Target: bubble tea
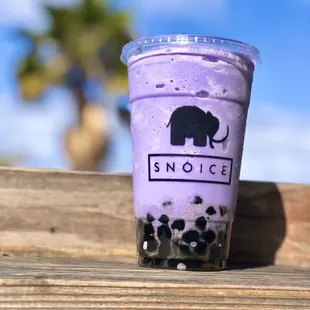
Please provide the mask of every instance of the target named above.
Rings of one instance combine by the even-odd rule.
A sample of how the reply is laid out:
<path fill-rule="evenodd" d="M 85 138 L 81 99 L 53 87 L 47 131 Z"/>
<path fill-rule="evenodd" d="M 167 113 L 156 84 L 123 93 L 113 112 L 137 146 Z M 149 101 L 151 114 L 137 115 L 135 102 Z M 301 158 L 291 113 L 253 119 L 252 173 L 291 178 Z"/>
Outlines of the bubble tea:
<path fill-rule="evenodd" d="M 232 40 L 195 36 L 175 35 L 173 36 L 160 36 L 137 40 L 129 43 L 124 47 L 121 60 L 128 65 L 129 83 L 129 94 L 131 105 L 131 127 L 133 142 L 133 167 L 134 209 L 136 221 L 138 262 L 140 266 L 189 270 L 220 270 L 225 268 L 228 255 L 231 231 L 236 204 L 247 114 L 250 98 L 254 67 L 259 60 L 259 50 L 246 44 Z"/>

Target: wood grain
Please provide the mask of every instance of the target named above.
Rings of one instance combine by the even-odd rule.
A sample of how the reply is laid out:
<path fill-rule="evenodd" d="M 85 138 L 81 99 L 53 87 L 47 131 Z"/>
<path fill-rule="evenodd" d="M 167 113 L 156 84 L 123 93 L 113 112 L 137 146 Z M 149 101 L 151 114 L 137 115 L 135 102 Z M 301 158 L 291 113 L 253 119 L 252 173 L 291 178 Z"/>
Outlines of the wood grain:
<path fill-rule="evenodd" d="M 256 268 L 232 269 L 221 272 L 192 272 L 159 270 L 140 268 L 133 264 L 128 263 L 85 261 L 70 259 L 1 258 L 0 263 L 0 309 L 126 309 L 254 309 L 310 309 L 310 270 L 273 266 Z"/>
<path fill-rule="evenodd" d="M 135 262 L 135 231 L 132 200 L 132 181 L 130 175 L 107 175 L 96 173 L 37 170 L 21 170 L 2 168 L 0 174 L 0 255 L 59 257 L 86 257 L 112 261 Z M 251 182 L 241 182 L 236 217 L 233 228 L 230 256 L 230 263 L 272 263 L 284 265 L 310 267 L 310 186 L 306 185 Z"/>

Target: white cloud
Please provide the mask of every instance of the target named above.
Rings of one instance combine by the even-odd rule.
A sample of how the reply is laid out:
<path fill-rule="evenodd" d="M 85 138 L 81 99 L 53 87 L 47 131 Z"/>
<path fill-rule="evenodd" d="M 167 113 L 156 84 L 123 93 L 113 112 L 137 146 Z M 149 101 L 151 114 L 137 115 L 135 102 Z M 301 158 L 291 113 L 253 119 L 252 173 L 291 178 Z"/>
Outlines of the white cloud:
<path fill-rule="evenodd" d="M 1 0 L 0 9 L 0 24 L 12 26 L 24 27 L 30 30 L 37 31 L 43 31 L 49 26 L 50 22 L 46 14 L 43 9 L 43 4 L 51 4 L 56 5 L 67 6 L 77 2 L 77 0 Z"/>
<path fill-rule="evenodd" d="M 25 0 L 21 1 L 17 0 L 2 0 L 0 7 L 0 15 L 1 17 L 0 22 L 7 25 L 11 26 L 15 26 L 26 27 L 32 30 L 43 29 L 47 27 L 48 23 L 45 16 L 41 6 L 42 2 L 38 0 Z"/>
<path fill-rule="evenodd" d="M 272 104 L 266 103 L 264 104 L 253 104 L 249 111 L 249 115 L 241 173 L 241 178 L 251 180 L 279 181 L 283 182 L 310 183 L 310 165 L 308 165 L 308 160 L 310 152 L 310 125 L 309 120 L 310 110 L 297 113 L 290 109 Z"/>
<path fill-rule="evenodd" d="M 0 155 L 11 156 L 9 155 L 20 156 L 23 158 L 21 162 L 17 162 L 18 166 L 38 167 L 53 168 L 65 168 L 67 164 L 66 161 L 66 156 L 63 149 L 62 140 L 63 133 L 68 125 L 74 121 L 74 112 L 72 102 L 68 97 L 54 95 L 43 103 L 35 105 L 21 103 L 10 95 L 2 94 L 0 98 Z M 38 162 L 35 166 L 34 158 Z"/>

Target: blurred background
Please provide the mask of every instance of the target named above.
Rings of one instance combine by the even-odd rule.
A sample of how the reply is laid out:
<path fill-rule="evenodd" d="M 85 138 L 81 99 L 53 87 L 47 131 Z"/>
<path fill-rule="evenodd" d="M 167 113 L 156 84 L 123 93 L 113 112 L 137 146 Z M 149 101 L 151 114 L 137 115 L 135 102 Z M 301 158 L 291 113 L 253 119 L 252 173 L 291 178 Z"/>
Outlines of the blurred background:
<path fill-rule="evenodd" d="M 119 59 L 122 47 L 128 41 L 143 36 L 160 34 L 185 33 L 226 37 L 246 42 L 260 48 L 263 64 L 255 73 L 241 175 L 241 179 L 306 183 L 310 183 L 310 166 L 308 161 L 310 154 L 310 0 L 273 0 L 259 1 L 235 0 L 0 0 L 0 165 L 23 167 L 69 169 L 111 172 L 131 172 L 131 139 L 129 127 L 129 104 L 127 94 L 127 70 Z"/>

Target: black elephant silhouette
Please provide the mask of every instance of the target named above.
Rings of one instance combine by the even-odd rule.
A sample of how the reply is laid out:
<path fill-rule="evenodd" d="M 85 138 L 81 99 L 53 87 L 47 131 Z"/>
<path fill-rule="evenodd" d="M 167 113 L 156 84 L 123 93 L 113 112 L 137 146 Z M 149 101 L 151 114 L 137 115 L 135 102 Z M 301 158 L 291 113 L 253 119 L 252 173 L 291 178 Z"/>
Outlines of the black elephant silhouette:
<path fill-rule="evenodd" d="M 168 128 L 171 124 L 171 145 L 185 145 L 185 138 L 193 138 L 195 146 L 201 147 L 205 147 L 207 144 L 207 135 L 209 138 L 209 144 L 212 149 L 214 148 L 214 143 L 220 143 L 224 142 L 227 138 L 229 134 L 229 128 L 227 125 L 227 131 L 226 136 L 219 140 L 213 138 L 219 130 L 220 123 L 218 118 L 214 116 L 209 111 L 206 113 L 201 109 L 195 106 L 184 106 L 176 109 L 172 114 L 169 122 L 167 125 Z"/>

